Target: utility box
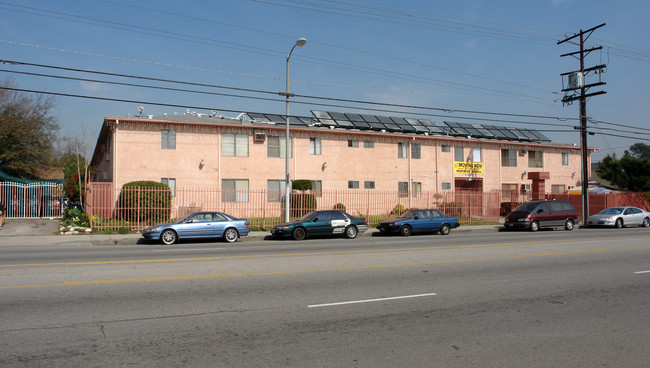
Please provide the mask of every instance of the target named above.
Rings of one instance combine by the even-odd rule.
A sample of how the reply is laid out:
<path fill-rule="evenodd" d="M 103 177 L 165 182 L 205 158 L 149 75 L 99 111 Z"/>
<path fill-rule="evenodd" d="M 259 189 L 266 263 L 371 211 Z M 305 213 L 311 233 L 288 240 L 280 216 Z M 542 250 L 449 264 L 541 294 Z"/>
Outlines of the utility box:
<path fill-rule="evenodd" d="M 576 72 L 569 74 L 568 79 L 569 89 L 576 89 L 584 87 L 584 74 L 581 72 Z"/>

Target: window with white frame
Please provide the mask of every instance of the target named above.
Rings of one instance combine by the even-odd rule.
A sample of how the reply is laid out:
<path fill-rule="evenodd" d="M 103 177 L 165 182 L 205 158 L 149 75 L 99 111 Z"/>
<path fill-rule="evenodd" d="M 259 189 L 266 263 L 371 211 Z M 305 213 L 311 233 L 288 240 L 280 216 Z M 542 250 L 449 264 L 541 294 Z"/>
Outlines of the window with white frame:
<path fill-rule="evenodd" d="M 267 202 L 282 202 L 284 198 L 285 188 L 286 190 L 285 180 L 267 180 Z"/>
<path fill-rule="evenodd" d="M 408 143 L 404 142 L 399 142 L 397 143 L 398 151 L 398 158 L 407 158 L 408 156 Z"/>
<path fill-rule="evenodd" d="M 412 182 L 411 185 L 411 196 L 417 198 L 421 197 L 422 191 L 422 183 L 420 182 Z"/>
<path fill-rule="evenodd" d="M 476 148 L 476 147 L 472 149 L 472 162 L 482 162 L 482 149 L 480 148 Z"/>
<path fill-rule="evenodd" d="M 501 152 L 501 163 L 502 167 L 516 167 L 517 165 L 517 150 L 513 149 L 502 149 Z"/>
<path fill-rule="evenodd" d="M 565 185 L 561 185 L 557 184 L 559 185 L 552 185 L 551 188 L 551 193 L 554 194 L 564 194 L 566 191 L 566 187 Z"/>
<path fill-rule="evenodd" d="M 172 197 L 175 197 L 176 181 L 176 179 L 174 178 L 161 178 L 161 183 L 166 185 L 170 188 Z"/>
<path fill-rule="evenodd" d="M 398 182 L 398 196 L 401 197 L 408 197 L 409 193 L 409 183 L 407 182 Z"/>
<path fill-rule="evenodd" d="M 411 146 L 411 158 L 414 159 L 421 159 L 421 144 L 419 143 L 412 143 Z"/>
<path fill-rule="evenodd" d="M 517 194 L 518 185 L 516 184 L 502 184 L 502 200 L 507 201 L 511 201 L 513 197 L 512 196 Z"/>
<path fill-rule="evenodd" d="M 565 152 L 563 153 L 562 154 L 562 165 L 564 166 L 568 166 L 569 164 L 569 153 Z"/>
<path fill-rule="evenodd" d="M 348 181 L 348 189 L 359 189 L 359 181 Z"/>
<path fill-rule="evenodd" d="M 375 189 L 375 181 L 364 181 L 364 189 Z"/>
<path fill-rule="evenodd" d="M 317 197 L 322 197 L 322 180 L 312 180 L 312 190 L 313 194 Z"/>
<path fill-rule="evenodd" d="M 175 130 L 167 129 L 162 129 L 161 132 L 161 149 L 165 149 L 172 150 L 176 149 L 176 132 Z"/>
<path fill-rule="evenodd" d="M 222 202 L 248 202 L 249 183 L 248 179 L 222 179 Z"/>
<path fill-rule="evenodd" d="M 531 168 L 543 168 L 543 152 L 541 151 L 528 151 L 528 167 Z"/>
<path fill-rule="evenodd" d="M 375 142 L 372 140 L 364 140 L 364 148 L 374 148 L 375 146 Z"/>
<path fill-rule="evenodd" d="M 321 155 L 321 138 L 314 137 L 310 137 L 310 154 L 313 155 Z"/>
<path fill-rule="evenodd" d="M 227 157 L 248 157 L 249 153 L 249 136 L 245 134 L 227 134 L 222 134 L 222 156 Z"/>
<path fill-rule="evenodd" d="M 286 158 L 286 136 L 267 136 L 267 157 L 278 158 Z M 293 157 L 293 151 L 291 145 L 291 139 L 290 137 L 289 147 L 290 157 Z"/>

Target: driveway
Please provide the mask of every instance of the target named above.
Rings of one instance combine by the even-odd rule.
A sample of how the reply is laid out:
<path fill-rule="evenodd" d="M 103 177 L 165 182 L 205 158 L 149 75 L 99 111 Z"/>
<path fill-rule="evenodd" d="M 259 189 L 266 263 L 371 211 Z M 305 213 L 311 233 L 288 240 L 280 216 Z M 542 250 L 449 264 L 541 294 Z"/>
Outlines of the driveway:
<path fill-rule="evenodd" d="M 59 219 L 40 218 L 38 219 L 7 219 L 5 225 L 0 231 L 0 237 L 9 236 L 33 236 L 54 235 L 58 233 Z"/>

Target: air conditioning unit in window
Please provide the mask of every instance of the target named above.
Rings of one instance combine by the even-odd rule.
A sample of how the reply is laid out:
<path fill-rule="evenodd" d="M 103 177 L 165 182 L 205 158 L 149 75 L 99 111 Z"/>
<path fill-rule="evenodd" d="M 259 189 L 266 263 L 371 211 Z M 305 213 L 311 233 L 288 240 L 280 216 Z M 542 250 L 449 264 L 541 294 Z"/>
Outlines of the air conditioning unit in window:
<path fill-rule="evenodd" d="M 520 156 L 522 156 L 526 155 L 527 151 L 526 149 L 521 149 L 519 152 Z"/>
<path fill-rule="evenodd" d="M 521 184 L 521 192 L 523 193 L 527 193 L 531 191 L 531 184 Z"/>
<path fill-rule="evenodd" d="M 264 133 L 255 133 L 254 136 L 254 141 L 257 142 L 264 142 L 266 137 L 266 134 Z"/>

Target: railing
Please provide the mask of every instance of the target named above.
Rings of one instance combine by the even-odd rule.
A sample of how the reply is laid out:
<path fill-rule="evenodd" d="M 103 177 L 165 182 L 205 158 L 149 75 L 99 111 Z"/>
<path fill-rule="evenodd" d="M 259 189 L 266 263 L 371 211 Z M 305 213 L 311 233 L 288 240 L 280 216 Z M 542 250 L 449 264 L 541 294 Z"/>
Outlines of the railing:
<path fill-rule="evenodd" d="M 117 230 L 121 229 L 136 230 L 158 223 L 168 222 L 180 218 L 197 211 L 221 211 L 236 217 L 248 219 L 251 228 L 267 228 L 284 221 L 284 193 L 254 189 L 242 191 L 236 191 L 211 188 L 175 188 L 173 192 L 164 189 L 154 188 L 119 189 L 113 188 L 111 183 L 89 183 L 88 188 L 86 208 L 92 228 L 103 230 Z M 318 210 L 340 208 L 355 216 L 365 217 L 371 226 L 389 218 L 396 216 L 411 208 L 437 208 L 451 216 L 458 216 L 463 224 L 494 222 L 499 222 L 500 192 L 481 193 L 471 192 L 424 192 L 415 194 L 392 191 L 360 190 L 327 190 L 316 193 L 295 191 L 292 193 L 290 214 L 292 218 L 298 218 L 312 210 Z M 166 203 L 164 197 L 171 195 L 170 206 L 161 204 Z M 143 205 L 145 196 L 154 205 Z"/>
<path fill-rule="evenodd" d="M 63 190 L 62 185 L 53 183 L 42 182 L 29 183 L 0 182 L 0 205 L 4 206 L 7 219 L 8 218 L 18 219 L 43 217 L 48 218 L 58 218 L 62 217 L 63 205 Z"/>

